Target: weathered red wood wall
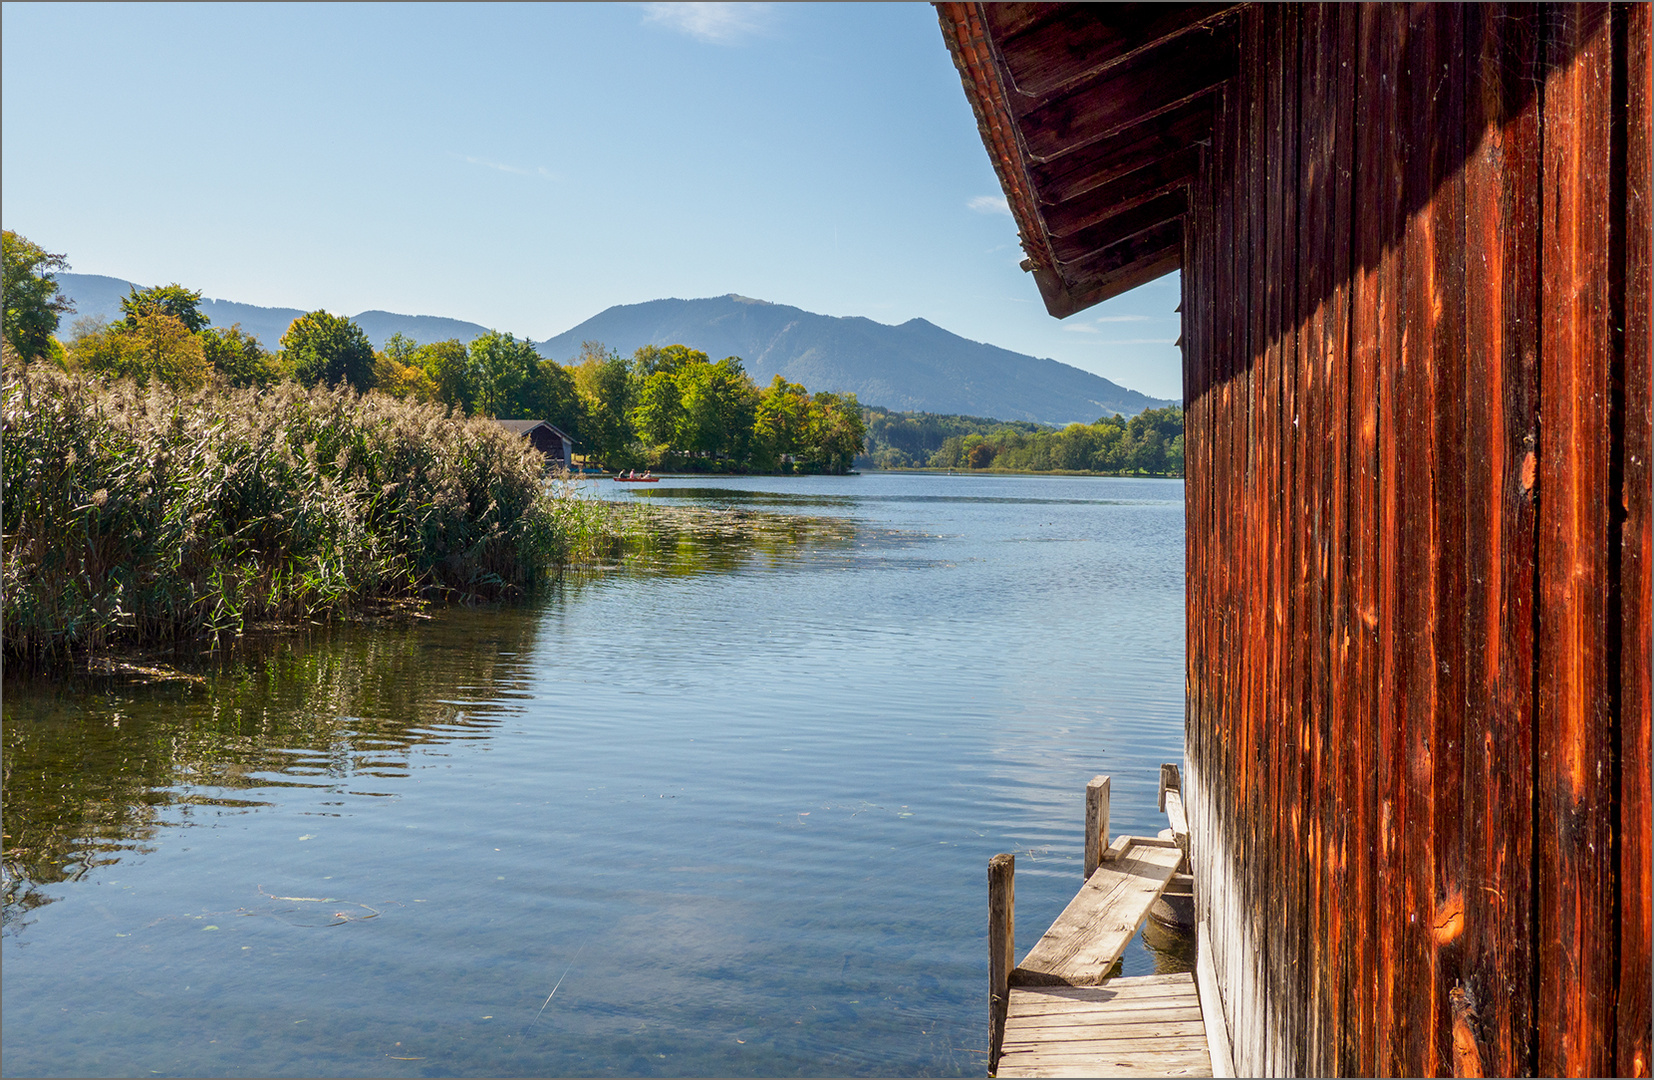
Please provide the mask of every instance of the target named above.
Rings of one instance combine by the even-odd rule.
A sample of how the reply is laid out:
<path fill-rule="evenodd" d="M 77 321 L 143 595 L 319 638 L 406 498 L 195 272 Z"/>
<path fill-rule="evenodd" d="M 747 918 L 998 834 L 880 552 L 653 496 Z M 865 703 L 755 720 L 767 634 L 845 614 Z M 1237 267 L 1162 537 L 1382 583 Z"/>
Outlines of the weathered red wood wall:
<path fill-rule="evenodd" d="M 1650 229 L 1650 8 L 1645 5 L 1345 5 L 1253 6 L 1240 13 L 1242 71 L 1226 94 L 1184 229 L 1188 564 L 1188 754 L 1199 901 L 1241 1074 L 1650 1074 Z"/>

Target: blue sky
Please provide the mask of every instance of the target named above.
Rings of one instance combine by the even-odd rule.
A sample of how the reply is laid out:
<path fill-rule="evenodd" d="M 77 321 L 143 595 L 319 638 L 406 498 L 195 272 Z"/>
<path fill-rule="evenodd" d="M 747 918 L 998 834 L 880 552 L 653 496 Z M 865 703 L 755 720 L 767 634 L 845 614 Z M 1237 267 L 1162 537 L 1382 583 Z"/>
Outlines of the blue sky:
<path fill-rule="evenodd" d="M 1181 397 L 1175 274 L 1062 322 L 1045 315 L 956 73 L 929 4 L 293 5 L 6 5 L 0 9 L 0 215 L 5 226 L 70 259 L 72 270 L 156 283 L 178 281 L 218 299 L 350 313 L 372 309 L 460 318 L 544 340 L 614 304 L 738 293 L 825 313 L 897 323 L 920 316 L 966 337 L 1076 365 L 1157 397 Z"/>

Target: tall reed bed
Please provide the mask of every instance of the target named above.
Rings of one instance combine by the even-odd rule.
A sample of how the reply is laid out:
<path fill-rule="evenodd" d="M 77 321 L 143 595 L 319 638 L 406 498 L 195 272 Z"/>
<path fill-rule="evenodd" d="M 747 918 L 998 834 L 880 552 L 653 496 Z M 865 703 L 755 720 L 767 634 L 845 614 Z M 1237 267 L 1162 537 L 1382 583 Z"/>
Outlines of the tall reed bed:
<path fill-rule="evenodd" d="M 7 655 L 42 659 L 119 643 L 159 643 L 206 634 L 239 632 L 251 622 L 331 616 L 390 598 L 445 596 L 499 597 L 523 591 L 570 559 L 601 557 L 626 525 L 617 509 L 578 496 L 571 485 L 547 485 L 541 455 L 491 423 L 457 417 L 438 406 L 288 383 L 265 391 L 214 386 L 188 394 L 76 377 L 42 365 L 13 366 L 5 374 L 0 462 L 3 473 L 3 636 Z"/>

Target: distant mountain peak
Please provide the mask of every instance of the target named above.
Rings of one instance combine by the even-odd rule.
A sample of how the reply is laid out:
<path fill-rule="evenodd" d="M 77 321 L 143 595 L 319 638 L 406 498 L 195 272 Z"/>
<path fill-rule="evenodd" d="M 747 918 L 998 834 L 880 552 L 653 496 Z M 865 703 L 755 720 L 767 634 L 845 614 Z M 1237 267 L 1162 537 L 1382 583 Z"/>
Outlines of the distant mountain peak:
<path fill-rule="evenodd" d="M 578 356 L 583 341 L 596 340 L 627 355 L 644 345 L 684 344 L 716 358 L 739 356 L 754 380 L 763 386 L 778 374 L 811 390 L 856 394 L 862 403 L 893 409 L 1065 424 L 1120 413 L 1128 415 L 1173 402 L 1154 399 L 1077 368 L 966 339 L 919 317 L 896 326 L 860 316 L 836 317 L 733 293 L 702 299 L 660 299 L 613 307 L 536 346 L 541 355 L 566 363 Z M 437 316 L 400 314 L 374 310 L 352 316 L 377 346 L 398 332 L 423 343 L 452 339 L 467 343 L 487 331 L 481 325 Z M 256 306 L 215 298 L 203 301 L 202 310 L 216 327 L 238 323 L 273 350 L 300 309 Z M 120 319 L 119 303 L 133 284 L 120 278 L 66 273 L 57 275 L 62 290 L 78 304 L 77 314 Z"/>
<path fill-rule="evenodd" d="M 538 346 L 542 354 L 565 362 L 576 356 L 583 341 L 596 340 L 626 355 L 643 346 L 681 344 L 715 357 L 740 356 L 753 380 L 763 386 L 777 374 L 814 390 L 856 394 L 861 403 L 894 409 L 1059 423 L 1090 422 L 1113 413 L 1130 414 L 1172 403 L 1152 398 L 1080 369 L 966 339 L 919 317 L 896 326 L 860 316 L 835 317 L 732 293 L 704 299 L 666 299 L 614 306 Z"/>

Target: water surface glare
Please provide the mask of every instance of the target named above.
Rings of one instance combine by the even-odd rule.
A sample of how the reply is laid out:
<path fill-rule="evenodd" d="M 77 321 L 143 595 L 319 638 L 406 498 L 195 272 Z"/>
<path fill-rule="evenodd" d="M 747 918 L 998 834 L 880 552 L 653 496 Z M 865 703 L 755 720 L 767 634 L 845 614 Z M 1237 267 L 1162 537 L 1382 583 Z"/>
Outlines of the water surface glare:
<path fill-rule="evenodd" d="M 1084 782 L 1095 773 L 1113 774 L 1113 832 L 1157 832 L 1156 765 L 1181 758 L 1183 710 L 1183 490 L 1180 481 L 874 474 L 857 477 L 671 479 L 649 491 L 599 484 L 604 497 L 828 518 L 828 527 L 770 530 L 760 544 L 681 537 L 653 571 L 619 570 L 571 581 L 519 606 L 446 610 L 415 626 L 320 630 L 200 663 L 198 680 L 7 679 L 4 698 L 6 892 L 0 1023 L 5 1075 L 982 1075 L 986 1067 L 986 861 L 998 851 L 1015 852 L 1019 956 L 1079 887 Z M 1137 943 L 1124 959 L 1127 974 L 1150 973 L 1159 959 Z"/>

